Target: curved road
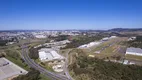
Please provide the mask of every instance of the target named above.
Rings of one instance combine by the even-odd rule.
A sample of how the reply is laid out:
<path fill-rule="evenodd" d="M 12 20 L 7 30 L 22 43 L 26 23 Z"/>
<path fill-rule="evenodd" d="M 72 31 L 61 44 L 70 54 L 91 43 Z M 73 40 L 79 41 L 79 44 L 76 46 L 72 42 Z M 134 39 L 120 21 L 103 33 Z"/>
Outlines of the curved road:
<path fill-rule="evenodd" d="M 57 74 L 49 71 L 40 66 L 31 59 L 28 55 L 28 50 L 27 46 L 23 45 L 22 46 L 22 51 L 21 55 L 24 60 L 28 65 L 29 66 L 37 70 L 41 73 L 46 76 L 52 80 L 70 80 L 72 79 L 68 79 L 66 76 Z"/>
<path fill-rule="evenodd" d="M 66 54 L 65 62 L 64 69 L 65 75 L 66 75 L 68 79 L 73 80 L 73 79 L 70 75 L 68 69 L 68 55 L 72 50 L 71 48 Z"/>

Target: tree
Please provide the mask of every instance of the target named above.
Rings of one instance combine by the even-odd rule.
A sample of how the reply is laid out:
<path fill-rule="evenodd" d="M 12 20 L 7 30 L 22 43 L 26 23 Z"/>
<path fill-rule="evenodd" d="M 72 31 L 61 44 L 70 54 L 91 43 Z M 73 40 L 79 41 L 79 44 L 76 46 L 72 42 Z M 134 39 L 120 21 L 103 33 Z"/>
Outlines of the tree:
<path fill-rule="evenodd" d="M 30 58 L 34 59 L 38 59 L 39 57 L 38 53 L 38 49 L 33 47 L 29 49 L 30 54 L 29 52 L 29 54 Z"/>
<path fill-rule="evenodd" d="M 21 75 L 11 80 L 39 80 L 40 78 L 40 72 L 34 69 L 32 69 L 25 75 Z"/>
<path fill-rule="evenodd" d="M 74 72 L 74 73 L 76 80 L 87 80 L 85 79 L 92 80 L 142 80 L 142 68 L 141 66 L 133 65 L 125 65 L 118 63 L 116 63 L 108 61 L 109 62 L 104 61 L 101 59 L 87 57 L 86 55 L 82 53 L 83 54 L 78 54 L 78 58 L 77 55 L 75 60 L 74 62 L 76 63 L 71 63 L 73 64 L 69 65 L 69 70 Z"/>
<path fill-rule="evenodd" d="M 17 59 L 21 57 L 18 56 L 20 56 L 18 51 L 10 49 L 9 49 L 5 51 L 7 56 L 11 57 L 17 60 Z"/>
<path fill-rule="evenodd" d="M 5 46 L 8 41 L 9 40 L 0 40 L 0 46 Z"/>

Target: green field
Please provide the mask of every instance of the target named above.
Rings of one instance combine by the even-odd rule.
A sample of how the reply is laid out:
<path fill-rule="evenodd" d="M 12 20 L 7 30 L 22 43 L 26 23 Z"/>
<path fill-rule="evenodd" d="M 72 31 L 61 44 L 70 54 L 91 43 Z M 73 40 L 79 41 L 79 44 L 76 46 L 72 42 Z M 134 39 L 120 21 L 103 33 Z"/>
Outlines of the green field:
<path fill-rule="evenodd" d="M 108 57 L 110 58 L 115 55 L 115 56 L 121 56 L 121 57 L 124 57 L 124 55 L 117 50 L 122 47 L 120 44 L 122 42 L 123 38 L 116 38 L 116 39 L 111 39 L 111 40 L 107 41 L 99 45 L 99 46 L 91 47 L 90 50 L 89 54 L 91 54 L 91 55 L 95 55 L 95 57 L 101 58 L 102 59 L 102 58 L 105 58 Z M 100 53 L 95 53 L 95 51 L 101 51 Z M 106 46 L 108 46 L 109 44 L 113 44 L 113 45 L 111 45 L 111 46 L 107 47 Z M 103 51 L 102 48 L 106 47 Z M 86 50 L 87 51 L 87 50 Z M 88 50 L 89 51 L 89 50 Z M 102 50 L 102 51 L 101 50 Z"/>
<path fill-rule="evenodd" d="M 36 59 L 35 62 L 44 68 L 52 72 L 54 72 L 54 71 L 51 66 L 48 65 L 48 63 L 44 63 L 42 62 L 38 59 Z"/>
<path fill-rule="evenodd" d="M 24 63 L 19 59 L 17 59 L 17 60 L 11 57 L 7 56 L 6 58 L 17 65 L 25 69 L 25 70 L 29 70 L 29 69 L 28 65 Z"/>
<path fill-rule="evenodd" d="M 142 60 L 142 56 L 131 55 L 127 54 L 125 57 L 126 59 L 139 60 L 141 61 Z"/>
<path fill-rule="evenodd" d="M 42 74 L 40 74 L 40 79 L 38 80 L 52 80 L 48 78 Z"/>

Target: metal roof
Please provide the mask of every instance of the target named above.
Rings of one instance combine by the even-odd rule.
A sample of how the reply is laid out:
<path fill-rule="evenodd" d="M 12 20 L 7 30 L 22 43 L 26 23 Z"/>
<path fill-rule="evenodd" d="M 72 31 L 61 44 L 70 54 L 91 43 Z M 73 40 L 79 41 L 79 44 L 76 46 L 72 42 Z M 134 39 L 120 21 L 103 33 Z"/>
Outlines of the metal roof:
<path fill-rule="evenodd" d="M 142 49 L 141 48 L 137 48 L 131 47 L 129 48 L 127 48 L 126 52 L 131 52 L 138 53 L 142 54 Z"/>
<path fill-rule="evenodd" d="M 60 55 L 55 51 L 51 49 L 45 48 L 43 48 L 39 50 L 39 58 L 43 60 L 47 60 L 50 61 L 48 60 L 60 59 L 64 59 L 64 57 Z"/>

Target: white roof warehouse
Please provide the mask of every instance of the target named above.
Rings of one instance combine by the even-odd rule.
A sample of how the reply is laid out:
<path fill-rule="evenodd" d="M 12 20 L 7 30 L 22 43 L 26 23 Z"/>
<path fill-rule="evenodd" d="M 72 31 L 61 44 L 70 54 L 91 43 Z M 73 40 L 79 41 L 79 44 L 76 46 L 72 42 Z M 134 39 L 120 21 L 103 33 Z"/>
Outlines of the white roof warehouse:
<path fill-rule="evenodd" d="M 45 61 L 59 60 L 58 59 L 60 60 L 65 58 L 64 57 L 60 55 L 54 50 L 46 48 L 43 48 L 39 50 L 39 56 L 40 60 L 44 62 Z"/>
<path fill-rule="evenodd" d="M 142 56 L 142 49 L 141 48 L 137 48 L 131 47 L 129 48 L 127 48 L 126 53 L 127 54 L 133 55 Z"/>

